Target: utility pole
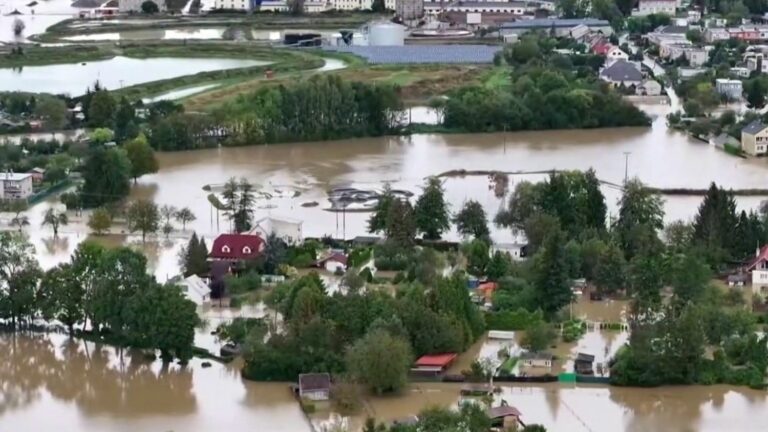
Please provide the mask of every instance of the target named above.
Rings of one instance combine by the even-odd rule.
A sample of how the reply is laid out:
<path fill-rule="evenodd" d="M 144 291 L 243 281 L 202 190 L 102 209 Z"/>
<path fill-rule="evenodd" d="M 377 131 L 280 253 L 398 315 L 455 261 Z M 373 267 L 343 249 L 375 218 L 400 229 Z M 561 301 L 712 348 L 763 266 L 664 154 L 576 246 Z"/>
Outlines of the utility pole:
<path fill-rule="evenodd" d="M 629 157 L 631 154 L 631 152 L 623 152 L 623 153 L 625 157 L 625 173 L 624 182 L 625 186 L 628 181 L 628 163 Z"/>

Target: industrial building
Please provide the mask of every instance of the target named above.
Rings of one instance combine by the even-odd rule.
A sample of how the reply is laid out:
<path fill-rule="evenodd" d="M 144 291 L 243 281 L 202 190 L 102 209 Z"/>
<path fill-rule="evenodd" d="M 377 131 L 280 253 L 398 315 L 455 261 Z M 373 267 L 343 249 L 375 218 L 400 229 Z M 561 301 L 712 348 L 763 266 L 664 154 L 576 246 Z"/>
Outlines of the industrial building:
<path fill-rule="evenodd" d="M 613 33 L 610 23 L 606 20 L 601 20 L 593 18 L 580 18 L 576 19 L 540 19 L 522 20 L 504 23 L 500 27 L 500 31 L 502 35 L 522 34 L 534 30 L 541 30 L 543 31 L 554 30 L 556 36 L 561 37 L 569 37 L 571 34 L 571 30 L 577 27 L 584 26 L 593 32 L 608 35 Z"/>

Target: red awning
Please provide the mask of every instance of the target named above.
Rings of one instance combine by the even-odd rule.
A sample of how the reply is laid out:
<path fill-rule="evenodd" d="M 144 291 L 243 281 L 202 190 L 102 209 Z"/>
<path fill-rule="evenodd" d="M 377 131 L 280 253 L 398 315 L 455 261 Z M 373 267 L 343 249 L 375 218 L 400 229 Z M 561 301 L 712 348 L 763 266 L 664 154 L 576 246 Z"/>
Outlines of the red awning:
<path fill-rule="evenodd" d="M 416 362 L 416 366 L 425 367 L 445 367 L 449 365 L 458 355 L 454 353 L 446 353 L 444 354 L 426 355 L 419 358 Z"/>

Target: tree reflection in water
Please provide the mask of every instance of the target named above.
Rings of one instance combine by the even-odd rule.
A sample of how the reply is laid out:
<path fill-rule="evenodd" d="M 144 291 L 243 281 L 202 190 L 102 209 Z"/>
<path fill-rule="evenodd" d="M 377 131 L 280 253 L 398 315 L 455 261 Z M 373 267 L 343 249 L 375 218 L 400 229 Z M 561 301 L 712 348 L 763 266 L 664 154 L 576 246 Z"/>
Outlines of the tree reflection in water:
<path fill-rule="evenodd" d="M 134 418 L 155 415 L 181 415 L 194 413 L 196 409 L 196 400 L 193 390 L 192 372 L 179 366 L 146 361 L 140 351 L 123 351 L 107 346 L 79 340 L 71 340 L 62 335 L 48 334 L 0 334 L 0 351 L 5 355 L 0 367 L 0 416 L 7 412 L 23 408 L 35 402 L 46 392 L 58 400 L 75 403 L 78 408 L 89 416 L 103 415 Z"/>

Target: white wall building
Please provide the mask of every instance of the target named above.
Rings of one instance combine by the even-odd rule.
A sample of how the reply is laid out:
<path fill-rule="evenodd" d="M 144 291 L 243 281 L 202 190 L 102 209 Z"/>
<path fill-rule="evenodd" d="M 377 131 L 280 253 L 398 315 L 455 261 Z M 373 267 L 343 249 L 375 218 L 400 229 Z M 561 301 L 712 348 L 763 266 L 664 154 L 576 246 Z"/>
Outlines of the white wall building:
<path fill-rule="evenodd" d="M 251 10 L 252 6 L 253 6 L 251 0 L 215 0 L 215 4 L 214 9 L 237 10 L 244 10 L 246 11 Z"/>
<path fill-rule="evenodd" d="M 31 174 L 27 173 L 18 173 L 6 172 L 4 173 L 0 173 L 0 199 L 25 199 L 32 195 L 33 191 L 33 178 Z"/>
<path fill-rule="evenodd" d="M 743 94 L 743 90 L 742 81 L 738 80 L 718 78 L 720 79 L 716 79 L 716 90 L 719 94 L 724 95 L 731 100 L 740 100 Z"/>
<path fill-rule="evenodd" d="M 283 218 L 270 217 L 268 216 L 255 222 L 254 226 L 248 234 L 258 235 L 265 239 L 273 233 L 279 238 L 289 245 L 300 243 L 303 241 L 303 222 L 298 220 Z"/>
<path fill-rule="evenodd" d="M 192 275 L 180 281 L 179 284 L 182 288 L 182 292 L 185 297 L 199 306 L 201 306 L 210 302 L 210 297 L 211 291 L 207 283 L 202 279 L 196 275 Z"/>
<path fill-rule="evenodd" d="M 644 16 L 652 14 L 666 14 L 671 16 L 675 15 L 677 4 L 677 0 L 640 0 L 638 4 L 638 9 L 631 14 L 635 16 Z"/>

